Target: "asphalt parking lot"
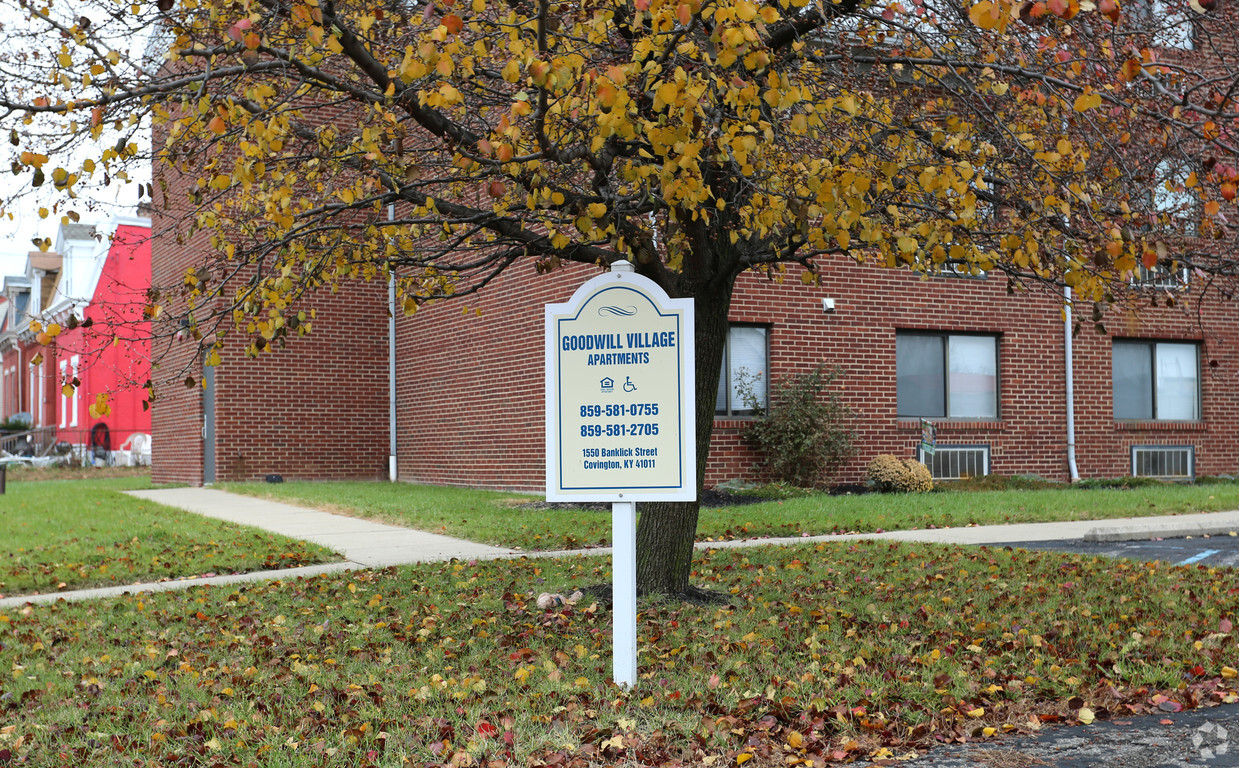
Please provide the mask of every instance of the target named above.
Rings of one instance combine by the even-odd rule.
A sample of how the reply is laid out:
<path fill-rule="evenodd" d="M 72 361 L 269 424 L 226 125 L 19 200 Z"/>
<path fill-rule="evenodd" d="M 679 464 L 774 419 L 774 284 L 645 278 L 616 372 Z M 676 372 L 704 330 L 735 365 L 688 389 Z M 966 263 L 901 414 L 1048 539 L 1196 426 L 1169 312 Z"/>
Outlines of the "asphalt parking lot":
<path fill-rule="evenodd" d="M 1239 703 L 1172 714 L 1159 714 L 1097 722 L 1088 726 L 1048 728 L 1039 734 L 936 747 L 927 754 L 906 762 L 859 763 L 863 766 L 900 765 L 909 768 L 1034 768 L 1045 766 L 1054 768 L 1239 768 Z"/>
<path fill-rule="evenodd" d="M 1222 566 L 1239 567 L 1239 535 L 1233 533 L 1220 535 L 1180 538 L 1110 542 L 1093 542 L 1081 540 L 1015 542 L 1007 546 L 1032 550 L 1055 551 L 1152 561 L 1157 560 L 1178 565 L 1215 567 Z"/>

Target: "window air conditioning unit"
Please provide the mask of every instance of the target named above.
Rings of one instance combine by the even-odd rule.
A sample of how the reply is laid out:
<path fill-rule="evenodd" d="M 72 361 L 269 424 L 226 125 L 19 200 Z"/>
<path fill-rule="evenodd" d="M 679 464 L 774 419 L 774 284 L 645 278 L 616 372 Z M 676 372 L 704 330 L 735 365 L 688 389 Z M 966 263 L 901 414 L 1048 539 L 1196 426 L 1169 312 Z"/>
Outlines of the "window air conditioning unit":
<path fill-rule="evenodd" d="M 927 465 L 934 479 L 948 481 L 988 475 L 990 471 L 990 445 L 937 445 L 933 455 L 927 455 L 918 449 L 918 460 Z"/>
<path fill-rule="evenodd" d="M 1194 481 L 1195 477 L 1194 456 L 1194 446 L 1176 446 L 1146 445 L 1144 446 L 1131 446 L 1131 475 L 1135 477 L 1149 477 L 1167 480 Z"/>

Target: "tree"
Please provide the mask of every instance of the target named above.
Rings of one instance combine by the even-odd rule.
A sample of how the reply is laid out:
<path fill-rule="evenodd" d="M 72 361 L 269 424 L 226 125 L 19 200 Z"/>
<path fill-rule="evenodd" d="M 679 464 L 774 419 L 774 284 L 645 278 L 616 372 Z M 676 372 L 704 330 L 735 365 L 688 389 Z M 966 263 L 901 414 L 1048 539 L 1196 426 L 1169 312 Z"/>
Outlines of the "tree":
<path fill-rule="evenodd" d="M 303 293 L 347 278 L 395 275 L 406 313 L 427 301 L 471 294 L 520 259 L 534 259 L 542 272 L 570 262 L 604 265 L 625 257 L 673 296 L 694 298 L 696 309 L 699 484 L 708 450 L 729 305 L 736 276 L 748 269 L 814 281 L 820 258 L 836 254 L 912 270 L 1002 270 L 1025 284 L 1068 285 L 1093 302 L 1119 301 L 1122 286 L 1139 267 L 1190 267 L 1223 281 L 1234 277 L 1233 263 L 1207 237 L 1232 237 L 1222 211 L 1235 197 L 1235 69 L 1216 47 L 1234 39 L 1232 17 L 1197 2 L 1159 4 L 1159 15 L 1087 0 L 826 2 L 805 0 L 429 0 L 157 0 L 155 4 L 62 8 L 17 1 L 28 26 L 9 28 L 0 104 L 14 149 L 13 172 L 36 187 L 49 181 L 72 201 L 88 186 L 115 183 L 147 154 L 130 134 L 148 118 L 155 124 L 156 181 L 144 189 L 159 207 L 184 210 L 179 236 L 209 231 L 214 251 L 177 286 L 153 294 L 150 312 L 193 334 L 210 363 L 224 344 L 243 343 L 256 356 L 275 338 L 304 332 Z M 695 503 L 646 506 L 639 533 L 639 584 L 646 591 L 685 593 L 697 516 Z M 63 159 L 85 134 L 103 142 L 88 159 Z M 1183 28 L 1195 29 L 1197 51 L 1173 49 Z M 148 37 L 154 60 L 123 50 Z"/>

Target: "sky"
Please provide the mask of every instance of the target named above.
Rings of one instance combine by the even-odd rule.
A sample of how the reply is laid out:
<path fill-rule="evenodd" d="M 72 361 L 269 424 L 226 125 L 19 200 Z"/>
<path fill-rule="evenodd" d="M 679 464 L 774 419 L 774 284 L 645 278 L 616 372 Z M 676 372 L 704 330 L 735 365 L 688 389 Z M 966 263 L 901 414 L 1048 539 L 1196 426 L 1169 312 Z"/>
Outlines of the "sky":
<path fill-rule="evenodd" d="M 0 202 L 19 192 L 30 192 L 20 205 L 4 206 L 6 216 L 0 217 L 0 277 L 22 273 L 28 253 L 36 247 L 30 242 L 34 238 L 50 238 L 54 243 L 64 208 L 44 219 L 38 213 L 40 207 L 51 207 L 57 197 L 51 183 L 45 183 L 40 190 L 30 190 L 30 172 L 15 175 L 8 173 L 8 164 L 26 145 L 13 149 L 6 140 L 1 146 L 8 151 L 0 154 Z M 80 214 L 82 223 L 101 224 L 112 215 L 135 215 L 138 199 L 137 183 L 121 184 L 115 181 L 107 189 L 95 189 L 85 180 L 77 185 L 81 197 L 71 207 Z M 74 170 L 87 157 L 98 159 L 99 147 L 111 145 L 116 134 L 106 129 L 97 142 L 85 136 L 66 155 L 52 156 L 47 171 L 59 165 Z M 15 3 L 2 3 L 0 7 L 0 30 L 17 35 L 30 24 L 25 18 L 27 11 L 17 11 Z M 140 60 L 146 46 L 145 34 L 141 36 L 107 40 L 109 47 L 119 51 L 130 60 Z M 111 6 L 98 0 L 84 0 L 66 7 L 71 19 L 93 7 L 101 15 L 101 6 Z M 136 183 L 150 181 L 149 166 L 135 166 L 127 170 Z M 0 133 L 7 138 L 11 126 L 21 131 L 20 117 L 9 116 L 9 122 L 0 122 Z M 145 141 L 149 150 L 149 130 L 140 130 L 133 137 L 140 144 Z M 0 36 L 0 43 L 17 45 L 6 36 Z M 49 46 L 59 45 L 58 37 L 51 36 Z"/>
<path fill-rule="evenodd" d="M 13 217 L 0 217 L 0 276 L 20 274 L 24 271 L 27 254 L 36 248 L 31 241 L 35 238 L 50 238 L 54 244 L 65 207 L 63 201 L 60 211 L 44 219 L 39 216 L 39 207 L 51 207 L 53 203 L 63 198 L 51 191 L 52 183 L 44 184 L 48 191 L 42 195 L 29 194 L 18 204 L 5 208 Z M 83 184 L 79 186 L 80 196 L 70 207 L 81 215 L 81 223 L 102 224 L 112 215 L 136 215 L 138 199 L 138 183 L 122 184 L 115 182 L 108 189 L 96 189 Z M 6 199 L 11 195 L 28 189 L 30 175 L 15 176 L 3 172 L 0 176 L 0 199 Z M 149 166 L 142 168 L 130 168 L 130 175 L 143 181 L 150 180 Z M 135 137 L 137 141 L 149 140 L 149 135 L 142 132 Z"/>

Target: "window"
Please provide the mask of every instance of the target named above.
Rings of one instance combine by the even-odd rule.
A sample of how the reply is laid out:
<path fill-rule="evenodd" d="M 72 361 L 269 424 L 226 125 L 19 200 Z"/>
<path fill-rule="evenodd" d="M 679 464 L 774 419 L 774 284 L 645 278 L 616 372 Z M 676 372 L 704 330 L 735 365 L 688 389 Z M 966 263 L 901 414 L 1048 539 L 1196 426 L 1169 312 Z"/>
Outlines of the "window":
<path fill-rule="evenodd" d="M 78 379 L 80 359 L 80 355 L 73 355 L 70 360 L 72 376 L 72 380 L 75 386 L 71 400 L 70 413 L 70 427 L 74 427 L 78 426 L 79 418 L 79 408 L 80 384 Z"/>
<path fill-rule="evenodd" d="M 1124 22 L 1130 24 L 1130 28 L 1139 34 L 1147 35 L 1149 43 L 1157 47 L 1191 50 L 1195 48 L 1195 31 L 1192 20 L 1186 9 L 1186 4 L 1173 1 L 1169 4 L 1163 0 L 1137 0 L 1129 6 L 1124 8 Z"/>
<path fill-rule="evenodd" d="M 31 418 L 31 427 L 42 426 L 41 404 L 42 400 L 37 386 L 38 376 L 38 366 L 31 365 L 29 371 L 29 392 L 28 401 L 30 406 Z"/>
<path fill-rule="evenodd" d="M 1193 165 L 1188 159 L 1177 157 L 1162 158 L 1153 168 L 1152 176 L 1145 194 L 1145 200 L 1150 225 L 1157 230 L 1190 236 L 1197 235 L 1200 210 Z"/>
<path fill-rule="evenodd" d="M 997 337 L 990 335 L 966 335 L 899 332 L 896 339 L 897 412 L 900 417 L 974 419 L 993 419 L 998 417 L 998 392 Z"/>
<path fill-rule="evenodd" d="M 1186 162 L 1171 159 L 1162 159 L 1155 167 L 1152 187 L 1149 191 L 1149 201 L 1153 210 L 1160 214 L 1166 214 L 1174 216 L 1186 216 L 1192 214 L 1196 206 L 1196 196 L 1188 186 L 1192 172 Z"/>
<path fill-rule="evenodd" d="M 965 261 L 948 259 L 940 265 L 936 265 L 936 274 L 940 276 L 955 277 L 973 279 L 988 279 L 988 272 Z"/>
<path fill-rule="evenodd" d="M 769 374 L 768 357 L 767 328 L 758 326 L 731 326 L 729 330 L 725 346 L 716 404 L 716 414 L 724 415 L 751 414 L 755 412 L 745 397 L 746 390 L 752 395 L 760 409 L 765 409 Z"/>
<path fill-rule="evenodd" d="M 1133 285 L 1143 288 L 1154 288 L 1172 290 L 1186 289 L 1188 282 L 1188 272 L 1187 268 L 1181 268 L 1176 272 L 1157 265 L 1152 269 L 1148 269 L 1140 263 L 1137 267 L 1132 281 Z"/>
<path fill-rule="evenodd" d="M 68 398 L 64 392 L 64 384 L 68 382 L 68 360 L 61 360 L 59 363 L 59 368 L 61 388 L 59 407 L 60 412 L 59 427 L 63 429 L 67 427 L 68 407 Z"/>
<path fill-rule="evenodd" d="M 1112 371 L 1114 414 L 1115 419 L 1142 420 L 1199 420 L 1200 413 L 1198 345 L 1190 343 L 1114 340 L 1112 348 Z"/>

